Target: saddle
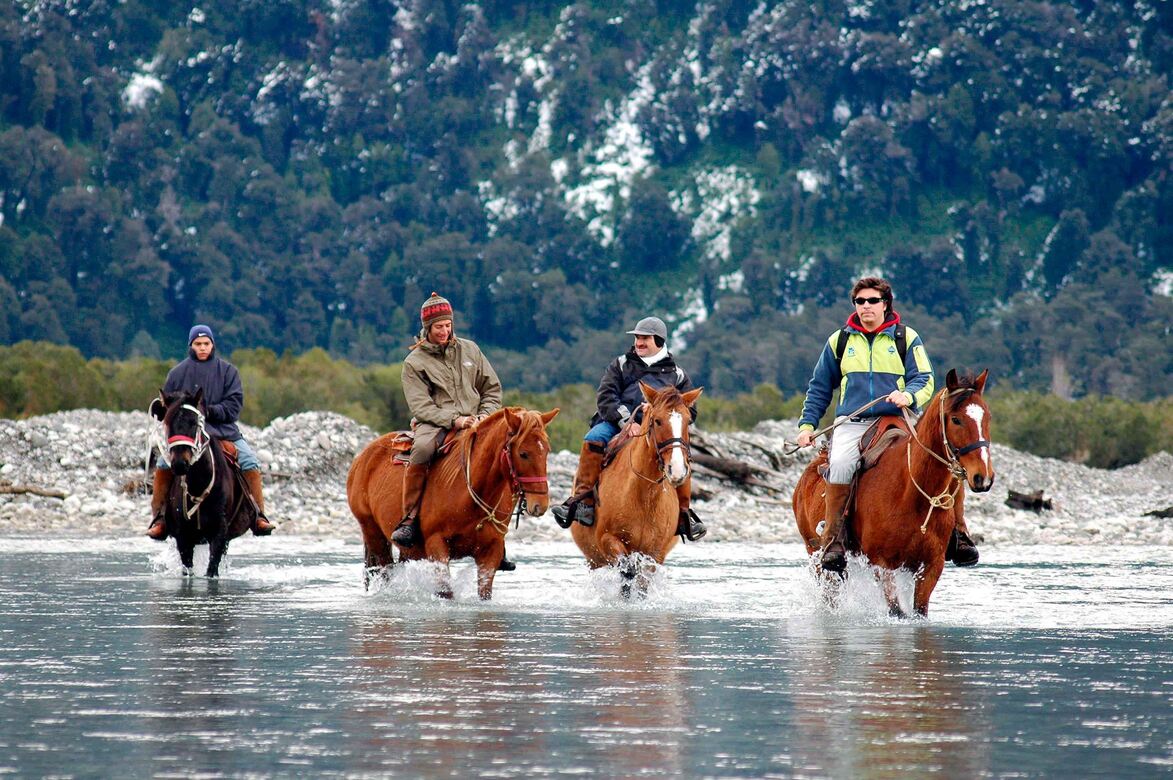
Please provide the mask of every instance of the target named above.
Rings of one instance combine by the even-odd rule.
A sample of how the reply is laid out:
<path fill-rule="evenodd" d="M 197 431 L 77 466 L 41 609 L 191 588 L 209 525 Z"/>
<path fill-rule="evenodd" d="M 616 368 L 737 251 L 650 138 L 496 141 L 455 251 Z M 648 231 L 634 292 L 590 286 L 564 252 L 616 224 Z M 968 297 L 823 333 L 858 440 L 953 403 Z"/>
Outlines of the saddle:
<path fill-rule="evenodd" d="M 387 442 L 389 449 L 393 452 L 391 461 L 393 465 L 406 466 L 409 462 L 410 454 L 415 438 L 415 432 L 412 430 L 392 431 Z M 434 461 L 439 460 L 453 448 L 457 435 L 455 430 L 449 429 L 445 434 L 444 440 L 437 449 Z"/>
<path fill-rule="evenodd" d="M 889 415 L 876 418 L 860 439 L 861 462 L 852 478 L 844 511 L 847 515 L 843 530 L 845 546 L 849 549 L 858 549 L 858 541 L 854 535 L 851 522 L 852 511 L 858 490 L 859 483 L 862 473 L 876 465 L 882 455 L 895 445 L 908 439 L 911 433 L 904 418 L 900 416 Z M 825 462 L 818 467 L 818 472 L 825 478 L 830 463 Z"/>
<path fill-rule="evenodd" d="M 604 455 L 600 470 L 601 471 L 617 458 L 621 451 L 640 434 L 629 434 L 626 426 L 622 431 L 611 439 L 608 443 L 604 451 Z"/>

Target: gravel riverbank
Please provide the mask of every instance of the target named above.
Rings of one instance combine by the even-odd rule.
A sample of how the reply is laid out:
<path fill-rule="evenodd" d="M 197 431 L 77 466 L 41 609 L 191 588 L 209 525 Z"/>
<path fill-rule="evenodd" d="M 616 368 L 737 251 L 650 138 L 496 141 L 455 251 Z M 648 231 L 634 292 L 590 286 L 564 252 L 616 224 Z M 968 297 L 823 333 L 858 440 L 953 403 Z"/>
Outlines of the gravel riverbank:
<path fill-rule="evenodd" d="M 0 536 L 123 536 L 141 533 L 147 524 L 149 501 L 143 489 L 148 430 L 153 421 L 145 414 L 76 410 L 22 420 L 0 420 L 0 484 L 36 487 L 64 492 L 64 499 L 26 494 L 0 495 Z M 1108 471 L 1037 457 L 995 444 L 992 452 L 998 479 L 992 492 L 967 496 L 969 526 L 988 545 L 1035 544 L 1173 544 L 1173 519 L 1144 515 L 1173 505 L 1173 454 L 1162 452 L 1130 467 Z M 242 426 L 265 468 L 269 514 L 280 524 L 279 534 L 331 536 L 358 540 L 357 527 L 346 504 L 345 478 L 353 457 L 376 433 L 337 413 L 309 412 L 278 419 L 264 429 Z M 711 497 L 693 504 L 711 531 L 703 543 L 726 541 L 798 542 L 788 496 L 812 453 L 809 449 L 788 457 L 782 450 L 795 433 L 795 421 L 767 421 L 748 433 L 704 434 L 724 455 L 774 470 L 778 490 L 746 489 L 711 476 L 697 475 L 693 485 Z M 551 493 L 557 501 L 568 494 L 578 455 L 564 450 L 549 457 Z M 510 541 L 568 539 L 549 514 L 539 519 L 526 518 L 510 534 Z M 1024 493 L 1042 489 L 1055 508 L 1038 514 L 1005 506 L 1008 488 Z"/>

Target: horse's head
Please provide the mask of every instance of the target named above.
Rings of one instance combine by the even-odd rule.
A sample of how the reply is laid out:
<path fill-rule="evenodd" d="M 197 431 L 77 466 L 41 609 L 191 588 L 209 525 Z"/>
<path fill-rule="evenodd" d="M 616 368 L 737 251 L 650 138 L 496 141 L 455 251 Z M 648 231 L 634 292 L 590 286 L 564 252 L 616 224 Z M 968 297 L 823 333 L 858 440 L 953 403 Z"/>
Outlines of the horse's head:
<path fill-rule="evenodd" d="M 191 465 L 202 457 L 210 441 L 205 430 L 205 413 L 202 387 L 193 394 L 185 392 L 166 394 L 161 389 L 159 397 L 153 400 L 149 412 L 162 423 L 163 438 L 166 448 L 164 455 L 176 475 L 183 476 Z"/>
<path fill-rule="evenodd" d="M 959 376 L 954 368 L 946 376 L 946 388 L 940 399 L 940 410 L 939 415 L 949 456 L 961 465 L 964 470 L 969 488 L 977 492 L 984 492 L 991 489 L 995 476 L 990 453 L 990 411 L 982 395 L 989 370 L 985 370 L 975 379 L 971 375 Z"/>
<path fill-rule="evenodd" d="M 702 392 L 701 387 L 682 394 L 674 386 L 658 390 L 642 382 L 640 386 L 647 404 L 644 412 L 641 434 L 646 436 L 654 447 L 660 467 L 668 482 L 675 486 L 681 485 L 690 475 L 689 427 L 692 418 L 690 410 Z"/>
<path fill-rule="evenodd" d="M 516 490 L 522 493 L 528 513 L 535 517 L 543 515 L 549 505 L 549 493 L 547 477 L 547 458 L 550 448 L 546 427 L 556 416 L 560 410 L 556 408 L 544 414 L 532 410 L 507 408 L 502 411 L 508 428 L 507 437 L 502 459 Z"/>

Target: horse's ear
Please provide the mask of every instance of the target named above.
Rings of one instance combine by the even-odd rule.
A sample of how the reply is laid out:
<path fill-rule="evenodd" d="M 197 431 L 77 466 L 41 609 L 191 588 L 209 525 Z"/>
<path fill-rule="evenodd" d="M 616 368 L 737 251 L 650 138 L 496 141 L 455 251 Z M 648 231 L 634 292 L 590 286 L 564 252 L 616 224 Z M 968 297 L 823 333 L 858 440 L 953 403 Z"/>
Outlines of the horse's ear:
<path fill-rule="evenodd" d="M 642 392 L 645 399 L 648 403 L 654 403 L 659 394 L 659 393 L 656 389 L 645 383 L 641 380 L 639 383 Z"/>
<path fill-rule="evenodd" d="M 703 387 L 701 388 L 696 388 L 683 394 L 682 398 L 686 406 L 692 407 L 703 392 Z"/>
<path fill-rule="evenodd" d="M 203 400 L 203 387 L 198 387 L 194 395 L 191 399 L 191 405 L 197 408 L 200 408 Z"/>
<path fill-rule="evenodd" d="M 959 386 L 956 369 L 950 369 L 947 374 L 946 379 L 946 388 L 951 391 L 955 389 Z"/>
<path fill-rule="evenodd" d="M 160 421 L 163 421 L 166 411 L 167 403 L 165 395 L 162 389 L 159 390 L 159 396 L 152 400 L 149 406 L 148 411 L 151 415 Z"/>
<path fill-rule="evenodd" d="M 546 413 L 541 415 L 541 419 L 544 427 L 548 426 L 551 421 L 557 416 L 560 411 L 560 408 L 556 408 Z"/>
<path fill-rule="evenodd" d="M 512 432 L 516 431 L 520 428 L 521 422 L 519 417 L 512 408 L 504 408 L 504 415 L 507 422 L 508 429 Z"/>
<path fill-rule="evenodd" d="M 982 394 L 988 377 L 988 369 L 984 369 L 975 381 L 975 388 L 978 394 Z"/>

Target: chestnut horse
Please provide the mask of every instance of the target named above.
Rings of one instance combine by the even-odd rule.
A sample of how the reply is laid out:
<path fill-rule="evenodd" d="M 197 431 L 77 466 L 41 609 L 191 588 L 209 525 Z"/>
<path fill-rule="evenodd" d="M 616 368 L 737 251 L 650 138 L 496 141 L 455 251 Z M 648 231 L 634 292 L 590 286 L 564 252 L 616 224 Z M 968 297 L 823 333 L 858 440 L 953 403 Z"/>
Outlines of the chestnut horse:
<path fill-rule="evenodd" d="M 572 537 L 593 569 L 618 564 L 624 578 L 623 595 L 630 596 L 632 580 L 638 576 L 639 593 L 644 593 L 656 565 L 662 564 L 676 542 L 679 507 L 675 489 L 691 477 L 689 442 L 690 409 L 702 392 L 701 387 L 682 394 L 674 386 L 657 390 L 641 382 L 641 388 L 646 401 L 640 432 L 623 446 L 600 475 L 598 482 L 595 521 L 591 526 L 573 524 Z M 655 563 L 649 564 L 633 554 L 641 554 Z"/>
<path fill-rule="evenodd" d="M 545 428 L 558 412 L 558 408 L 544 414 L 520 408 L 502 408 L 472 428 L 459 432 L 450 451 L 432 462 L 420 506 L 420 527 L 423 543 L 400 549 L 400 561 L 425 559 L 444 564 L 436 594 L 452 598 L 451 580 L 446 566 L 452 558 L 474 557 L 478 571 L 478 595 L 483 600 L 491 599 L 493 579 L 504 554 L 504 540 L 513 508 L 518 501 L 531 516 L 540 516 L 548 509 L 547 458 L 550 447 Z M 404 465 L 394 463 L 392 441 L 397 435 L 391 432 L 370 443 L 353 461 L 347 480 L 348 503 L 362 530 L 365 552 L 365 583 L 394 564 L 390 536 L 405 513 L 402 503 Z"/>
<path fill-rule="evenodd" d="M 205 411 L 202 388 L 193 393 L 160 394 L 150 405 L 150 413 L 161 422 L 161 446 L 174 474 L 165 508 L 167 531 L 176 541 L 185 575 L 192 574 L 194 546 L 203 543 L 209 544 L 209 560 L 205 576 L 212 578 L 218 577 L 219 566 L 231 540 L 244 534 L 255 521 L 255 506 L 236 477 L 233 464 L 229 463 L 219 440 L 205 432 Z"/>
<path fill-rule="evenodd" d="M 953 507 L 967 485 L 976 492 L 987 492 L 995 481 L 989 443 L 990 411 L 982 396 L 988 372 L 959 378 L 955 370 L 948 371 L 945 388 L 932 398 L 908 440 L 887 449 L 873 466 L 861 472 L 848 517 L 847 550 L 863 554 L 869 562 L 889 571 L 881 575 L 891 615 L 904 616 L 897 600 L 893 572 L 903 568 L 915 573 L 913 607 L 920 616 L 927 615 L 930 598 L 944 567 L 946 549 L 954 527 Z M 816 528 L 824 518 L 824 480 L 817 469 L 828 457 L 823 450 L 805 470 L 793 493 L 793 507 L 798 529 L 811 555 L 822 546 Z"/>

